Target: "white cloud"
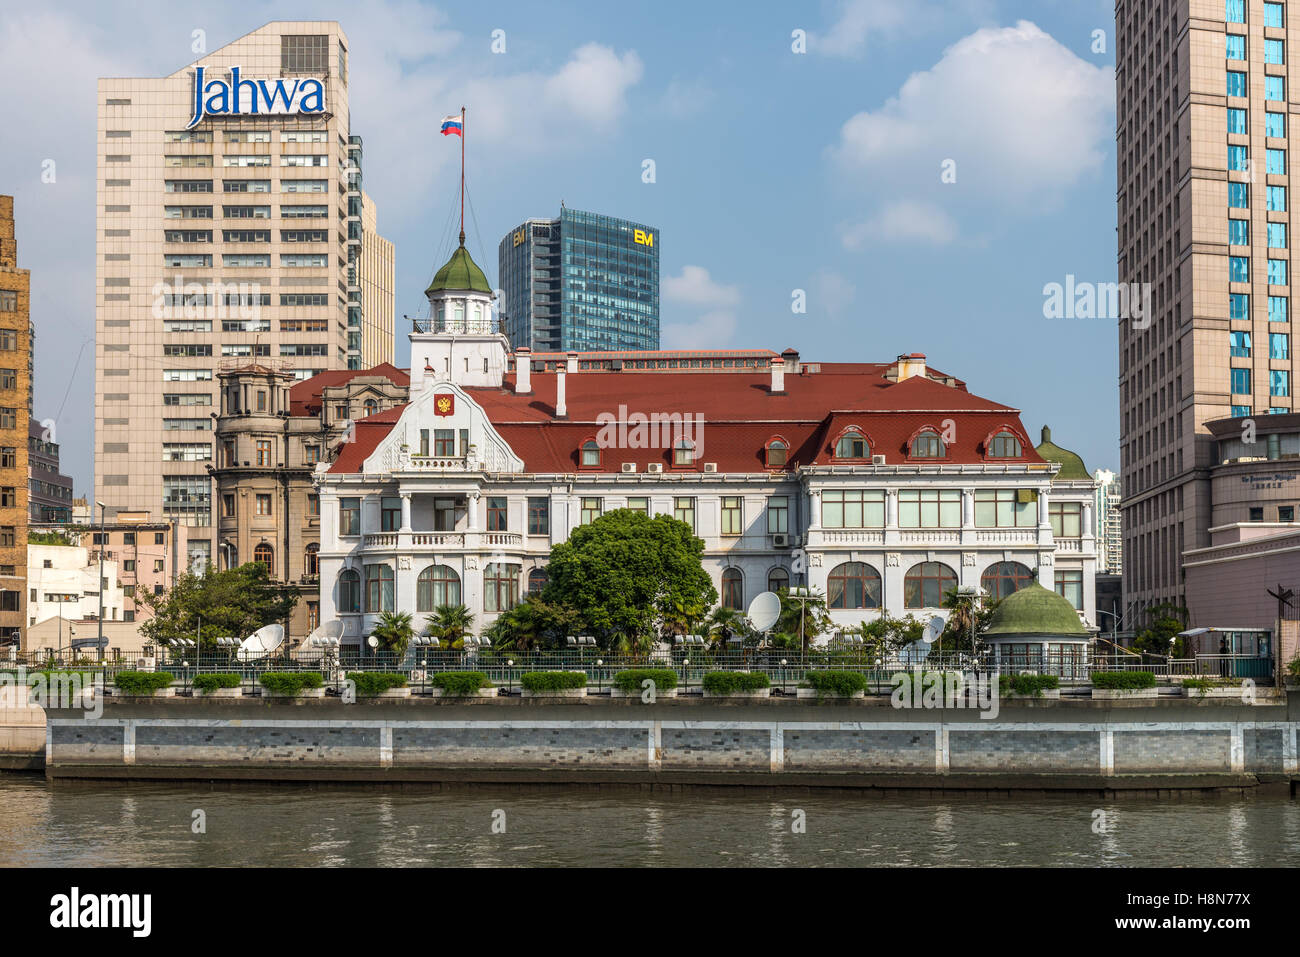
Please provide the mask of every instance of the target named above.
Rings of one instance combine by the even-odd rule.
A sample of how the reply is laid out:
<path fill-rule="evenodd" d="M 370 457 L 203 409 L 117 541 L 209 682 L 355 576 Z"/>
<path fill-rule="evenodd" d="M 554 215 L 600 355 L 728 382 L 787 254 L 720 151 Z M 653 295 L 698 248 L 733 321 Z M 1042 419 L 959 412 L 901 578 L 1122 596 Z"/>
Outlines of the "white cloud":
<path fill-rule="evenodd" d="M 713 281 L 707 269 L 699 266 L 686 265 L 679 276 L 665 278 L 661 284 L 661 296 L 666 302 L 678 303 L 687 308 L 676 311 L 691 311 L 690 307 L 708 310 L 696 319 L 684 319 L 661 323 L 661 346 L 667 349 L 710 349 L 733 345 L 738 322 L 733 308 L 740 304 L 741 296 L 739 287 Z"/>
<path fill-rule="evenodd" d="M 980 189 L 994 202 L 1031 202 L 1044 192 L 1056 193 L 1102 163 L 1106 143 L 1113 134 L 1114 67 L 1094 65 L 1083 60 L 1031 22 L 1021 21 L 1015 27 L 981 29 L 951 46 L 932 69 L 911 75 L 896 95 L 877 110 L 858 113 L 844 124 L 833 157 L 851 174 L 867 174 L 873 186 L 883 174 L 896 184 L 939 186 L 941 165 L 947 158 L 956 161 L 957 184 L 942 187 L 967 194 Z"/>
<path fill-rule="evenodd" d="M 620 56 L 608 47 L 592 42 L 579 48 L 561 70 L 545 82 L 545 100 L 555 107 L 583 118 L 594 125 L 606 125 L 618 118 L 626 107 L 625 95 L 628 89 L 640 81 L 644 71 L 642 63 L 635 51 L 629 51 Z"/>
<path fill-rule="evenodd" d="M 856 297 L 856 288 L 854 284 L 839 273 L 832 270 L 822 269 L 814 275 L 811 285 L 809 301 L 809 307 L 812 314 L 823 314 L 832 319 L 837 319 L 847 311 Z"/>
<path fill-rule="evenodd" d="M 738 287 L 715 282 L 711 277 L 707 269 L 699 266 L 685 265 L 680 276 L 664 278 L 661 288 L 662 297 L 669 300 L 695 306 L 714 307 L 734 306 L 740 302 L 740 293 Z"/>
<path fill-rule="evenodd" d="M 911 8 L 915 5 L 900 3 L 895 0 L 847 0 L 841 7 L 838 20 L 823 34 L 814 34 L 809 46 L 813 51 L 830 56 L 851 56 L 862 52 L 869 38 L 878 33 L 892 33 L 907 22 L 909 18 L 922 13 Z"/>
<path fill-rule="evenodd" d="M 734 313 L 727 311 L 714 311 L 706 314 L 693 321 L 666 323 L 661 326 L 661 347 L 665 349 L 718 349 L 735 345 L 735 334 L 737 326 L 737 319 Z"/>
<path fill-rule="evenodd" d="M 959 230 L 956 221 L 941 208 L 932 204 L 908 200 L 899 200 L 885 205 L 874 215 L 865 221 L 843 228 L 841 239 L 846 248 L 855 250 L 872 243 L 914 242 L 943 245 L 953 242 L 957 237 Z"/>

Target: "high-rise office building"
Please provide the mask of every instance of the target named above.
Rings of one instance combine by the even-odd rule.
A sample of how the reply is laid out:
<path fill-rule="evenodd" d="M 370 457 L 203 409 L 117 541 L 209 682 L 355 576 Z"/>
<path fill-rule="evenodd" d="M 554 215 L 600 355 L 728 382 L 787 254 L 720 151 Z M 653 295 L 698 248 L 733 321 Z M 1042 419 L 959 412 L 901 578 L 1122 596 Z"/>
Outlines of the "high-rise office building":
<path fill-rule="evenodd" d="M 32 362 L 32 326 L 30 318 L 30 271 L 18 267 L 13 196 L 0 196 L 0 644 L 22 644 L 25 636 L 28 515 L 28 442 Z"/>
<path fill-rule="evenodd" d="M 361 176 L 362 138 L 352 134 L 349 107 L 348 40 L 336 22 L 272 22 L 163 78 L 100 79 L 98 87 L 96 448 L 94 496 L 114 510 L 143 510 L 156 520 L 176 520 L 189 527 L 187 565 L 213 556 L 211 465 L 217 375 L 224 367 L 257 359 L 300 380 L 323 370 L 369 367 L 392 355 L 392 302 L 364 302 L 366 228 Z M 389 336 L 367 338 L 368 312 Z"/>
<path fill-rule="evenodd" d="M 1116 472 L 1098 468 L 1094 473 L 1096 484 L 1095 503 L 1098 568 L 1098 573 L 1118 575 L 1122 573 L 1122 506 L 1121 481 Z"/>
<path fill-rule="evenodd" d="M 60 471 L 60 446 L 52 439 L 52 430 L 38 422 L 32 421 L 29 428 L 28 442 L 29 462 L 28 470 L 29 486 L 29 510 L 32 523 L 47 523 L 66 524 L 72 521 L 73 493 L 73 479 Z"/>
<path fill-rule="evenodd" d="M 1119 333 L 1125 599 L 1141 609 L 1166 600 L 1186 605 L 1182 555 L 1210 544 L 1212 493 L 1209 469 L 1216 461 L 1216 441 L 1205 423 L 1234 416 L 1242 418 L 1292 410 L 1292 321 L 1289 172 L 1295 162 L 1289 146 L 1289 63 L 1293 60 L 1288 8 L 1300 15 L 1297 5 L 1261 0 L 1116 0 L 1118 267 L 1120 283 L 1150 283 L 1151 310 L 1140 322 L 1120 320 Z"/>
<path fill-rule="evenodd" d="M 361 282 L 365 321 L 362 330 L 362 354 L 370 364 L 366 368 L 385 363 L 392 363 L 395 356 L 395 258 L 393 243 L 377 233 L 377 209 L 368 194 L 363 194 L 362 219 Z M 357 369 L 356 365 L 350 364 L 348 368 Z"/>
<path fill-rule="evenodd" d="M 528 347 L 537 352 L 654 350 L 659 348 L 659 282 L 660 232 L 652 226 L 563 207 L 557 219 L 532 219 L 511 230 L 499 244 L 499 272 L 502 295 L 498 307 L 502 330 L 514 348 Z"/>

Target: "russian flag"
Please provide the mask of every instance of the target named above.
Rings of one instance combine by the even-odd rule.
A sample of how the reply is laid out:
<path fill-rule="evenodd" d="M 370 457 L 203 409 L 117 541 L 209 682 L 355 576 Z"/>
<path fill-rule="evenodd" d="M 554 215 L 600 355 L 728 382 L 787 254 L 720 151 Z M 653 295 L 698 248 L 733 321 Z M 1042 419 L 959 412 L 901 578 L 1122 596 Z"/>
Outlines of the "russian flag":
<path fill-rule="evenodd" d="M 459 136 L 463 136 L 463 123 L 462 118 L 458 115 L 444 117 L 441 126 L 441 132 L 444 136 L 454 134 Z"/>

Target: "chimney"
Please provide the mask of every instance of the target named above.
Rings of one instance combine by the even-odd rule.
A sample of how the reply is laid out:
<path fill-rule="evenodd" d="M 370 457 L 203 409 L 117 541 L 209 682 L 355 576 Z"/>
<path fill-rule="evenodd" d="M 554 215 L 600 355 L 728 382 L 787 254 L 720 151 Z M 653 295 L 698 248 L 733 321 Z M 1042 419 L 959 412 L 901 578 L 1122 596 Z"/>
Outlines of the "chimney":
<path fill-rule="evenodd" d="M 565 392 L 566 380 L 566 369 L 562 366 L 557 368 L 556 392 L 555 415 L 556 418 L 566 418 L 567 414 L 566 391 Z"/>
<path fill-rule="evenodd" d="M 785 369 L 784 361 L 779 357 L 772 357 L 771 362 L 771 383 L 769 392 L 773 395 L 781 394 L 785 393 L 784 385 Z"/>
<path fill-rule="evenodd" d="M 897 381 L 901 382 L 915 376 L 925 376 L 927 372 L 926 357 L 922 352 L 897 356 Z"/>
<path fill-rule="evenodd" d="M 516 394 L 531 394 L 531 348 L 524 346 L 515 351 L 515 367 L 516 377 L 515 390 Z"/>
<path fill-rule="evenodd" d="M 569 373 L 574 373 L 578 372 L 578 353 L 575 351 L 571 351 L 567 353 L 566 368 Z"/>
<path fill-rule="evenodd" d="M 788 348 L 781 353 L 784 364 L 785 371 L 793 374 L 797 374 L 801 371 L 800 362 L 800 355 L 798 351 L 792 348 Z"/>

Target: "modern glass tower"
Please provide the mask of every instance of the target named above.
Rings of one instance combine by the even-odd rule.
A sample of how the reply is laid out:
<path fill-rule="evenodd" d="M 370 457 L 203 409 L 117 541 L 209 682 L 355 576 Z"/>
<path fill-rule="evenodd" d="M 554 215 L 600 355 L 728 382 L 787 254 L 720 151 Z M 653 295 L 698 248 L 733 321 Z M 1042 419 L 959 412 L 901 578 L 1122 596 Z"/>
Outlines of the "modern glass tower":
<path fill-rule="evenodd" d="M 535 351 L 605 351 L 650 350 L 659 348 L 659 229 L 601 214 L 563 208 L 558 219 L 530 219 L 508 233 L 499 245 L 499 267 L 502 295 L 499 305 L 501 325 L 513 348 L 528 346 Z"/>

